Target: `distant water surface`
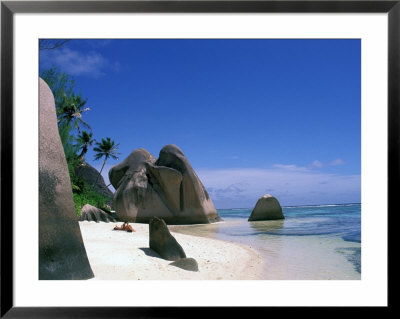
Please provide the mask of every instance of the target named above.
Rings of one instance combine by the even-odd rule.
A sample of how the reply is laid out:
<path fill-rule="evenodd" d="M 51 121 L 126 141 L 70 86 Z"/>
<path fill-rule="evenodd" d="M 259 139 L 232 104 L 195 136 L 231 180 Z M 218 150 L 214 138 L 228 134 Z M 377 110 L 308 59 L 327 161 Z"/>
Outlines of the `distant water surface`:
<path fill-rule="evenodd" d="M 298 206 L 282 207 L 285 218 L 284 220 L 247 222 L 252 209 L 218 209 L 218 213 L 223 222 L 206 225 L 169 226 L 172 231 L 234 242 L 246 245 L 256 250 L 264 257 L 265 263 L 263 279 L 308 279 L 331 279 L 335 280 L 352 279 L 361 279 L 361 204 L 340 204 L 336 205 Z"/>

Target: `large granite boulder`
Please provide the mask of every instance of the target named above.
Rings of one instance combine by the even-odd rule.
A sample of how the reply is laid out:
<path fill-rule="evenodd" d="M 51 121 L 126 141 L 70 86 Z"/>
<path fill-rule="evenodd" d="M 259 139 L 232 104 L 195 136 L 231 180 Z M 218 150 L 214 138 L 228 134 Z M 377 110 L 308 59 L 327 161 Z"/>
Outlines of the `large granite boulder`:
<path fill-rule="evenodd" d="M 147 223 L 154 216 L 164 219 L 167 224 L 185 224 L 208 223 L 220 220 L 213 203 L 206 190 L 183 153 L 176 145 L 168 145 L 163 147 L 157 159 L 147 151 L 140 148 L 135 150 L 121 163 L 111 168 L 109 175 L 110 181 L 116 190 L 113 199 L 113 207 L 120 220 L 131 222 Z"/>
<path fill-rule="evenodd" d="M 80 221 L 87 221 L 104 222 L 108 223 L 109 222 L 117 222 L 117 220 L 110 214 L 109 214 L 102 210 L 89 204 L 85 204 L 82 208 L 81 210 Z"/>
<path fill-rule="evenodd" d="M 184 250 L 174 237 L 170 233 L 166 224 L 164 220 L 154 217 L 149 222 L 149 247 L 160 255 L 164 259 L 172 261 L 176 261 L 186 257 Z"/>
<path fill-rule="evenodd" d="M 266 194 L 260 198 L 259 198 L 248 220 L 249 221 L 271 220 L 284 219 L 284 216 L 279 201 L 274 197 L 269 194 Z"/>
<path fill-rule="evenodd" d="M 97 193 L 102 196 L 106 199 L 106 203 L 111 206 L 112 204 L 113 193 L 111 191 L 106 185 L 103 178 L 96 169 L 87 163 L 80 164 L 75 170 L 75 174 L 86 182 L 87 186 L 93 189 Z"/>
<path fill-rule="evenodd" d="M 70 179 L 67 164 L 58 131 L 54 97 L 49 87 L 43 80 L 39 79 L 40 92 L 39 109 L 40 116 L 39 121 L 39 279 L 46 280 L 87 279 L 94 277 L 85 249 L 74 205 Z"/>

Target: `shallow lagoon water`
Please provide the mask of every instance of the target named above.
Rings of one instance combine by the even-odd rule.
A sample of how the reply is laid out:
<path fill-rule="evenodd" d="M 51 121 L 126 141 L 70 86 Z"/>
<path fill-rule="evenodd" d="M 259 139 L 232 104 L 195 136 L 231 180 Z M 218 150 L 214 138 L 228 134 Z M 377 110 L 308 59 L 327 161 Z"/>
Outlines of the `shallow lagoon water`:
<path fill-rule="evenodd" d="M 214 224 L 202 225 L 169 226 L 172 231 L 218 239 L 246 245 L 256 250 L 263 256 L 265 261 L 262 279 L 289 280 L 299 279 L 303 280 L 357 280 L 361 279 L 361 204 L 346 204 L 344 205 L 331 205 L 283 207 L 285 220 L 247 222 L 252 209 L 219 209 L 218 212 L 223 221 Z"/>

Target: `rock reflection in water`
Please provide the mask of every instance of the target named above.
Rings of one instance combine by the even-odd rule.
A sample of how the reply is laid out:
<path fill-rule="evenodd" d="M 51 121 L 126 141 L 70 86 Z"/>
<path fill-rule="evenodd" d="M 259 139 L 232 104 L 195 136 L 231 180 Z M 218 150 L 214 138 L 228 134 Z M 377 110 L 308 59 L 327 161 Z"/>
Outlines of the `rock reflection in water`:
<path fill-rule="evenodd" d="M 183 225 L 168 225 L 168 227 L 171 232 L 175 232 L 190 235 L 202 237 L 218 239 L 217 235 L 221 226 L 224 222 L 216 222 L 218 223 L 206 224 Z"/>
<path fill-rule="evenodd" d="M 266 221 L 257 221 L 249 222 L 249 224 L 254 230 L 256 234 L 264 233 L 273 234 L 278 232 L 283 229 L 285 221 L 286 220 L 270 220 Z"/>
<path fill-rule="evenodd" d="M 204 224 L 190 225 L 170 225 L 169 227 L 170 231 L 191 235 L 210 238 L 226 240 L 231 240 L 232 237 L 250 236 L 252 237 L 261 234 L 270 234 L 279 233 L 284 226 L 285 220 L 279 220 L 261 221 L 249 222 L 242 220 L 235 220 L 229 219 L 221 222 L 203 225 Z"/>

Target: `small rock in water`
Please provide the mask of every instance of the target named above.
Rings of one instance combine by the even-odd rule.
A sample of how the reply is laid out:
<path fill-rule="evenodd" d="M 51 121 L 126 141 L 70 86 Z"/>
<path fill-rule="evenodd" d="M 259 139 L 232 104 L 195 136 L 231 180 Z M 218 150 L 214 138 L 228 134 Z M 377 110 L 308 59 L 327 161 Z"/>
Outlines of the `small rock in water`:
<path fill-rule="evenodd" d="M 280 219 L 284 219 L 284 216 L 282 212 L 282 209 L 278 200 L 274 197 L 269 194 L 265 194 L 265 195 L 258 199 L 256 205 L 252 211 L 248 221 L 272 220 Z"/>

